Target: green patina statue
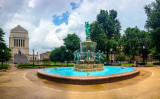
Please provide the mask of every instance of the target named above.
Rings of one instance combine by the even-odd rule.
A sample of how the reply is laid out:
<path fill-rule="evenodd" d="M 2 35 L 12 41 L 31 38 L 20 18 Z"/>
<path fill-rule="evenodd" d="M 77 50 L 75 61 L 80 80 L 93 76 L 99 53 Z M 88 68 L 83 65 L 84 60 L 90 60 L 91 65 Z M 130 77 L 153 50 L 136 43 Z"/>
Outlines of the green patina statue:
<path fill-rule="evenodd" d="M 105 53 L 102 52 L 101 54 L 100 49 L 97 53 L 98 62 L 101 63 L 104 61 L 103 54 Z"/>
<path fill-rule="evenodd" d="M 103 59 L 104 52 L 102 50 L 101 57 L 101 63 L 105 62 L 104 61 L 104 57 Z"/>
<path fill-rule="evenodd" d="M 87 56 L 87 64 L 90 59 L 90 51 L 88 49 Z"/>
<path fill-rule="evenodd" d="M 89 28 L 90 30 L 89 22 L 85 22 L 85 26 L 86 38 L 90 38 L 90 31 Z"/>
<path fill-rule="evenodd" d="M 76 50 L 74 53 L 74 62 L 77 63 L 78 62 L 79 64 L 80 60 L 80 57 L 78 52 Z"/>

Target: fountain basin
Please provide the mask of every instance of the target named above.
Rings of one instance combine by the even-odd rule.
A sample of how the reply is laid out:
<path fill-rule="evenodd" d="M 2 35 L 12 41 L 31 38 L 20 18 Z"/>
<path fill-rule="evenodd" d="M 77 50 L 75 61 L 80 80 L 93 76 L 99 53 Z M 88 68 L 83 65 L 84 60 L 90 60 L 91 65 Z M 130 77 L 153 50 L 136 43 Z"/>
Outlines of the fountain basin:
<path fill-rule="evenodd" d="M 139 69 L 136 68 L 126 67 L 124 69 L 120 67 L 104 67 L 104 70 L 102 71 L 86 72 L 84 72 L 74 71 L 74 68 L 68 67 L 70 68 L 64 67 L 60 68 L 56 68 L 44 69 L 38 70 L 38 76 L 45 79 L 51 80 L 57 82 L 69 84 L 78 84 L 83 85 L 98 84 L 109 83 L 122 80 L 128 79 L 136 76 L 140 73 Z M 111 68 L 109 69 L 113 72 L 109 72 L 106 68 Z M 67 73 L 65 72 L 70 71 L 73 70 L 72 73 Z M 91 76 L 87 76 L 88 72 L 90 75 Z"/>

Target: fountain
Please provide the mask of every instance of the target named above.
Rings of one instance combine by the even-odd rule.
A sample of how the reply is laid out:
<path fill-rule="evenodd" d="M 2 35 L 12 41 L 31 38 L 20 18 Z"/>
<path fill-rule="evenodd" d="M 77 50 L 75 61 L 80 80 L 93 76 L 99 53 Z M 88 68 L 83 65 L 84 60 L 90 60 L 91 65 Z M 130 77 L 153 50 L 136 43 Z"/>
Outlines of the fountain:
<path fill-rule="evenodd" d="M 103 51 L 101 54 L 100 49 L 96 54 L 95 52 L 97 43 L 96 42 L 92 42 L 90 38 L 90 33 L 89 28 L 90 30 L 89 23 L 87 22 L 85 22 L 86 36 L 86 40 L 85 42 L 81 42 L 80 45 L 80 50 L 79 54 L 76 50 L 74 53 L 74 61 L 75 63 L 74 68 L 75 66 L 74 70 L 77 71 L 85 72 L 96 71 L 100 71 L 104 70 L 103 65 L 104 58 L 103 57 Z"/>
<path fill-rule="evenodd" d="M 113 66 L 103 66 L 104 59 L 103 56 L 103 52 L 102 52 L 99 50 L 96 54 L 96 47 L 97 43 L 96 42 L 92 42 L 90 37 L 90 33 L 89 28 L 90 30 L 89 23 L 87 22 L 85 22 L 86 36 L 86 41 L 80 43 L 80 52 L 75 51 L 74 54 L 74 63 L 75 63 L 74 67 L 61 67 L 45 69 L 39 69 L 37 73 L 39 77 L 57 82 L 71 84 L 79 84 L 83 85 L 96 84 L 109 83 L 122 80 L 131 78 L 138 75 L 140 72 L 137 68 L 125 67 L 125 68 Z"/>

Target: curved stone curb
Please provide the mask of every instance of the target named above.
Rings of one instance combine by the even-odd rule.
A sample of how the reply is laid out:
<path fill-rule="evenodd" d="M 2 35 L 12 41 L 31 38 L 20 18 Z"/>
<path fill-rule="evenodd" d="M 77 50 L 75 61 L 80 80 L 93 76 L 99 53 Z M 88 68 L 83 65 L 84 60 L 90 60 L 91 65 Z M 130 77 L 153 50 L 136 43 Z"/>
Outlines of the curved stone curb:
<path fill-rule="evenodd" d="M 116 74 L 107 75 L 97 76 L 71 76 L 61 75 L 49 73 L 42 71 L 45 69 L 41 69 L 37 71 L 37 75 L 42 78 L 57 82 L 61 83 L 72 84 L 85 85 L 98 84 L 109 83 L 123 80 L 131 78 L 136 76 L 140 73 L 139 69 L 135 68 L 134 68 L 135 70 L 128 72 Z"/>

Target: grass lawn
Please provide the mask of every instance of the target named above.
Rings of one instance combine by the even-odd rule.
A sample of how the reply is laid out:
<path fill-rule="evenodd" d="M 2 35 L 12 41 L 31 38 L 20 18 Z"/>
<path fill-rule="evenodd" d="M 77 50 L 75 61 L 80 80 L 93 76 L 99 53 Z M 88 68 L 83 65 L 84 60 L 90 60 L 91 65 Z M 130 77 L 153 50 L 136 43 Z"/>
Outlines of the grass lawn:
<path fill-rule="evenodd" d="M 121 63 L 121 66 L 130 66 L 134 65 L 134 63 Z"/>
<path fill-rule="evenodd" d="M 0 65 L 0 69 L 7 69 L 11 66 L 8 64 L 3 64 L 3 68 L 1 63 Z"/>
<path fill-rule="evenodd" d="M 112 63 L 112 65 L 110 64 L 106 64 L 103 66 L 131 66 L 135 64 L 133 63 Z"/>
<path fill-rule="evenodd" d="M 67 65 L 67 63 L 58 63 L 57 61 L 56 65 Z M 55 63 L 53 62 L 51 62 L 51 65 L 55 65 Z M 68 65 L 73 65 L 73 63 L 68 63 Z"/>
<path fill-rule="evenodd" d="M 56 63 L 56 65 L 53 63 L 49 64 L 51 63 L 47 64 L 47 63 L 40 64 L 42 65 L 36 64 L 33 66 L 34 65 L 29 63 L 27 64 L 17 64 L 16 66 L 19 68 L 45 68 L 43 67 L 47 68 L 54 67 L 73 67 L 75 65 L 71 63 L 69 63 L 68 62 L 68 66 L 67 65 L 67 64 L 63 63 L 64 64 L 58 63 Z"/>

